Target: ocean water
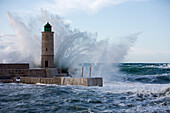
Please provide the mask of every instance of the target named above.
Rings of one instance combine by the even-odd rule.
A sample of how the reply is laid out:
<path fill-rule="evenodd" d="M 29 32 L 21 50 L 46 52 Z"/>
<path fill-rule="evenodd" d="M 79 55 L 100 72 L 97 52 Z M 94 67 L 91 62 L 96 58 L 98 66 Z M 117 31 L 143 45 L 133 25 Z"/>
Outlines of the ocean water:
<path fill-rule="evenodd" d="M 121 79 L 117 79 L 119 76 L 110 76 L 114 79 L 104 81 L 104 87 L 96 87 L 74 86 L 63 86 L 53 85 L 35 84 L 37 85 L 28 84 L 0 83 L 0 113 L 29 113 L 40 112 L 44 113 L 48 112 L 65 113 L 70 113 L 74 112 L 81 113 L 103 113 L 103 112 L 107 113 L 111 112 L 116 113 L 126 113 L 124 112 L 133 113 L 140 113 L 138 112 L 147 113 L 170 113 L 170 64 L 166 63 L 155 63 L 151 64 L 133 63 L 125 63 L 121 64 L 118 64 L 119 72 Z"/>

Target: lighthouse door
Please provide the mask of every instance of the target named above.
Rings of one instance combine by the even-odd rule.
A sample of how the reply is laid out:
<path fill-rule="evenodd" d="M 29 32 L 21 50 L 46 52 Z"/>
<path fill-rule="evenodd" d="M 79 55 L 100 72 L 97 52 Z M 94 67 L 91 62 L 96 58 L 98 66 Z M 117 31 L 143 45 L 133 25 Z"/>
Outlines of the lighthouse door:
<path fill-rule="evenodd" d="M 45 67 L 48 67 L 48 61 L 45 61 Z"/>

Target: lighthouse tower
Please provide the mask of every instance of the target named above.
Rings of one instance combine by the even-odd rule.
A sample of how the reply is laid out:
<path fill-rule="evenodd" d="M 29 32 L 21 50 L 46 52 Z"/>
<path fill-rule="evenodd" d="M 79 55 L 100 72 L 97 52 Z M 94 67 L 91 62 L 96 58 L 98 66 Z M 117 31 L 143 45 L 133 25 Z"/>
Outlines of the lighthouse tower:
<path fill-rule="evenodd" d="M 44 27 L 44 32 L 42 32 L 42 51 L 41 60 L 41 64 L 42 68 L 54 68 L 54 40 L 53 35 L 54 37 L 54 32 L 50 31 L 52 30 L 52 26 L 47 22 L 47 23 Z"/>

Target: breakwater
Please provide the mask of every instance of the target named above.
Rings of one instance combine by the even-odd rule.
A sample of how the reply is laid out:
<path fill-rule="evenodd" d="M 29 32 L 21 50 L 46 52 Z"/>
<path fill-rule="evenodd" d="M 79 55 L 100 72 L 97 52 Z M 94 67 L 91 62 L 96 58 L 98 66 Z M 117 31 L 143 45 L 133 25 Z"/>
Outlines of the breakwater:
<path fill-rule="evenodd" d="M 20 77 L 19 79 L 20 79 L 18 83 L 17 79 L 18 79 L 17 77 L 14 77 L 13 82 L 16 83 L 34 84 L 39 83 L 46 84 L 50 84 L 65 85 L 73 85 L 88 86 L 98 86 L 102 87 L 103 85 L 103 79 L 99 77 L 93 78 L 79 78 L 63 77 L 57 77 L 51 78 L 35 77 Z"/>

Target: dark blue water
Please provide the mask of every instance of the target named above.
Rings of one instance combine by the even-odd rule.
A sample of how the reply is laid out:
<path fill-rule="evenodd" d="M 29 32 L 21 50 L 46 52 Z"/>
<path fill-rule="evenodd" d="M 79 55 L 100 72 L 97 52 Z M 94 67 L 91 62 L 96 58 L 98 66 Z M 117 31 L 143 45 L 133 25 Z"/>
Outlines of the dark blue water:
<path fill-rule="evenodd" d="M 120 73 L 121 72 L 129 76 L 126 77 L 131 81 L 136 82 L 134 81 L 138 82 L 149 83 L 161 84 L 165 84 L 170 83 L 170 64 L 168 63 L 127 63 L 123 64 L 119 64 Z"/>
<path fill-rule="evenodd" d="M 170 73 L 170 64 L 118 64 L 119 72 L 125 76 L 119 76 L 122 77 L 122 81 L 118 81 L 113 75 L 113 80 L 107 81 L 104 82 L 104 87 L 95 87 L 73 86 L 44 85 L 40 84 L 33 85 L 25 84 L 8 84 L 0 83 L 0 113 L 29 113 L 40 112 L 44 113 L 48 112 L 65 113 L 70 113 L 74 112 L 83 113 L 88 113 L 92 112 L 97 113 L 101 113 L 106 112 L 104 113 L 113 112 L 117 113 L 119 112 L 126 113 L 124 112 L 133 113 L 145 112 L 148 113 L 170 113 L 170 83 L 169 79 Z"/>

